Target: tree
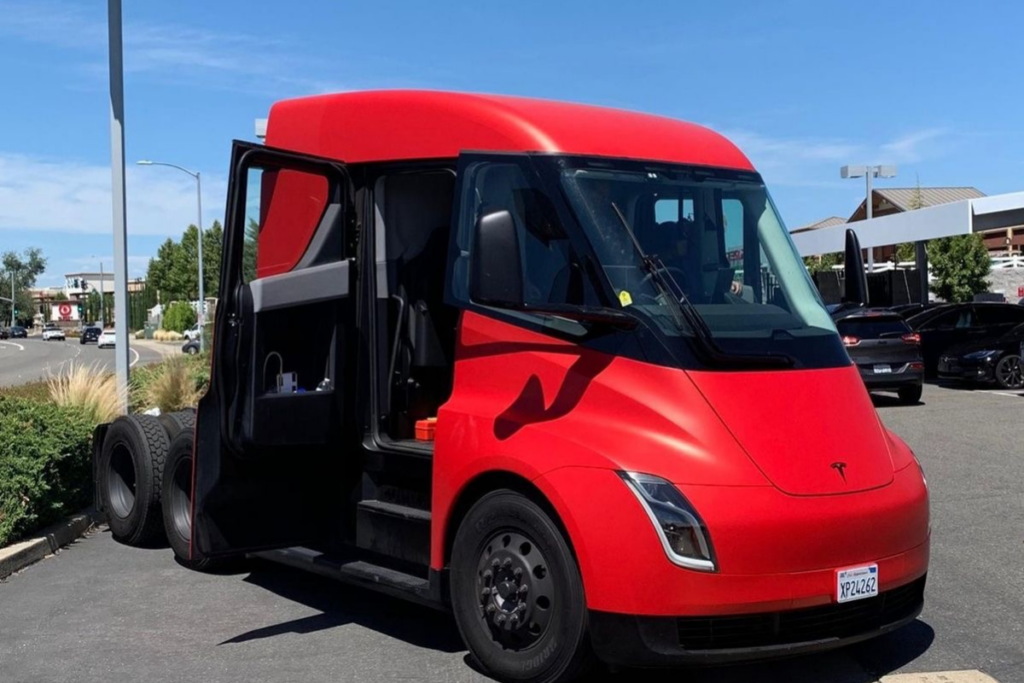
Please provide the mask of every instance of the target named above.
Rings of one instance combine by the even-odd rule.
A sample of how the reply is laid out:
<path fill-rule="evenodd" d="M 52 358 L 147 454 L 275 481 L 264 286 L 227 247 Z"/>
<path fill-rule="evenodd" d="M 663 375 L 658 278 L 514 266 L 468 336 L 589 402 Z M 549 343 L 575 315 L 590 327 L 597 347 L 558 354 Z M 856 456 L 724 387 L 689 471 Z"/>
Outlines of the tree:
<path fill-rule="evenodd" d="M 161 300 L 165 302 L 177 300 L 198 300 L 198 228 L 189 224 L 178 242 L 169 237 L 159 248 L 156 257 L 150 260 L 147 272 L 147 284 L 160 292 Z M 219 221 L 214 221 L 210 228 L 205 230 L 203 236 L 204 296 L 217 297 L 219 293 L 220 267 L 223 239 L 223 227 Z"/>
<path fill-rule="evenodd" d="M 826 272 L 830 272 L 833 266 L 841 264 L 843 255 L 839 253 L 829 253 L 817 257 L 813 256 L 804 257 L 805 265 L 810 273 Z"/>
<path fill-rule="evenodd" d="M 259 225 L 255 219 L 250 218 L 247 224 L 244 238 L 243 251 L 243 282 L 250 282 L 256 278 L 257 264 L 257 249 L 259 233 Z"/>
<path fill-rule="evenodd" d="M 46 269 L 47 260 L 39 248 L 32 247 L 19 254 L 13 251 L 5 252 L 0 260 L 2 267 L 0 271 L 0 296 L 14 299 L 14 307 L 17 312 L 17 322 L 21 324 L 31 324 L 35 305 L 29 290 L 35 286 L 37 279 Z M 11 303 L 0 301 L 0 320 L 7 321 L 11 320 Z M 14 277 L 14 287 L 13 298 L 11 291 L 11 276 L 13 271 Z"/>
<path fill-rule="evenodd" d="M 54 297 L 54 301 L 68 301 L 68 297 L 63 290 L 56 292 Z"/>
<path fill-rule="evenodd" d="M 991 264 L 989 255 L 980 233 L 967 234 L 930 241 L 928 248 L 928 256 L 935 282 L 930 288 L 939 297 L 950 302 L 962 302 L 972 300 L 975 294 L 987 291 L 989 284 L 986 278 L 990 271 Z"/>
<path fill-rule="evenodd" d="M 203 247 L 205 296 L 209 298 L 219 298 L 220 272 L 224 234 L 223 227 L 219 221 L 215 220 L 209 228 L 204 231 Z"/>

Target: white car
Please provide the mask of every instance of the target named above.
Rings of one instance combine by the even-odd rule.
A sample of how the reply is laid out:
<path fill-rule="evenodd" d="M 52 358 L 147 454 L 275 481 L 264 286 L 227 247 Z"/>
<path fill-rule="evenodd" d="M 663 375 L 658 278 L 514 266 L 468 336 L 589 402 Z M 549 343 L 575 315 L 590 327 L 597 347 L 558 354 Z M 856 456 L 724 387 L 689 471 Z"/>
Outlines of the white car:
<path fill-rule="evenodd" d="M 201 329 L 199 324 L 197 323 L 183 333 L 184 338 L 189 341 L 197 340 L 201 333 Z"/>
<path fill-rule="evenodd" d="M 114 347 L 116 344 L 116 340 L 115 331 L 111 329 L 112 330 L 104 330 L 100 335 L 97 341 L 98 348 Z"/>
<path fill-rule="evenodd" d="M 42 333 L 42 340 L 46 341 L 56 340 L 65 341 L 65 334 L 62 329 L 55 327 L 46 327 Z"/>

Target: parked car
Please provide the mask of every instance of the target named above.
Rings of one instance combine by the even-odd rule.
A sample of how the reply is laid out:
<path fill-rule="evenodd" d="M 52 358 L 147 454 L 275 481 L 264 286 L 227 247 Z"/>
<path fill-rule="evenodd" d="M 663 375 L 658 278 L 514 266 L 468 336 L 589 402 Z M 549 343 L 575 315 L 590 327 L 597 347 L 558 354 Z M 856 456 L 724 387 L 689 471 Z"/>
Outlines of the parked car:
<path fill-rule="evenodd" d="M 911 317 L 907 321 L 913 330 L 919 334 L 921 341 L 921 349 L 927 377 L 936 377 L 940 356 L 953 346 L 999 336 L 1024 322 L 1024 307 L 1011 304 L 969 302 L 936 306 Z"/>
<path fill-rule="evenodd" d="M 915 404 L 921 399 L 924 371 L 924 366 L 920 350 L 920 338 L 899 314 L 888 309 L 863 309 L 836 320 L 837 327 L 851 360 L 856 364 L 869 391 L 896 391 L 902 403 Z"/>
<path fill-rule="evenodd" d="M 64 341 L 66 337 L 63 329 L 51 324 L 47 324 L 42 331 L 42 341 L 50 341 L 57 340 Z"/>
<path fill-rule="evenodd" d="M 183 335 L 186 339 L 191 341 L 198 339 L 201 333 L 201 328 L 198 323 L 190 328 L 184 331 Z"/>
<path fill-rule="evenodd" d="M 939 359 L 938 372 L 939 378 L 976 382 L 994 382 L 1004 389 L 1024 389 L 1024 365 L 1021 360 L 1024 353 L 1024 323 L 1000 336 L 996 336 L 950 348 Z"/>
<path fill-rule="evenodd" d="M 115 331 L 112 329 L 108 329 L 102 331 L 97 340 L 98 348 L 114 347 L 116 344 L 116 340 Z"/>
<path fill-rule="evenodd" d="M 7 329 L 5 328 L 0 327 L 0 340 L 9 338 L 9 333 Z"/>
<path fill-rule="evenodd" d="M 938 304 L 930 303 L 909 303 L 907 304 L 902 304 L 889 307 L 889 310 L 897 313 L 905 319 L 935 307 Z"/>
<path fill-rule="evenodd" d="M 99 339 L 102 333 L 102 329 L 94 326 L 84 327 L 80 337 L 80 344 L 85 344 L 91 342 L 98 342 Z"/>
<path fill-rule="evenodd" d="M 200 344 L 198 339 L 191 339 L 183 345 L 181 349 L 183 353 L 190 355 L 197 355 L 200 351 Z"/>
<path fill-rule="evenodd" d="M 19 326 L 12 326 L 9 330 L 9 334 L 10 338 L 27 338 L 28 334 L 26 328 Z"/>

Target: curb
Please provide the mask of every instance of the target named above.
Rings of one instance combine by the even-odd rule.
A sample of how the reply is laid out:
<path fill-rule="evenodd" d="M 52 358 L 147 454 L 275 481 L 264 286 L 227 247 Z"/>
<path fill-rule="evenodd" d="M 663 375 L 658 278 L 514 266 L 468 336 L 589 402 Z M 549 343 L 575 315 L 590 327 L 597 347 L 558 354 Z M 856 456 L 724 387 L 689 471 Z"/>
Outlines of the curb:
<path fill-rule="evenodd" d="M 40 531 L 37 537 L 19 542 L 0 550 L 0 580 L 5 579 L 12 574 L 56 552 L 62 547 L 68 545 L 89 530 L 104 518 L 93 508 L 89 508 Z"/>

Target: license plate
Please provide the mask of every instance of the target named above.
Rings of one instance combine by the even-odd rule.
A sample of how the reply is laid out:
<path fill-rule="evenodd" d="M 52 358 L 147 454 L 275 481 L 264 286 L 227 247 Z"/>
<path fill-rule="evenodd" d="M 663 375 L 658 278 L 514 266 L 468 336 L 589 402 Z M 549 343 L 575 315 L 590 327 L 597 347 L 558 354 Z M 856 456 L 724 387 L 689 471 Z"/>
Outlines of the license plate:
<path fill-rule="evenodd" d="M 877 564 L 845 569 L 837 571 L 836 599 L 838 603 L 843 603 L 877 596 L 879 591 L 878 582 L 878 569 Z"/>
<path fill-rule="evenodd" d="M 877 364 L 873 366 L 873 372 L 876 374 L 890 374 L 892 371 L 891 366 L 886 364 Z"/>

